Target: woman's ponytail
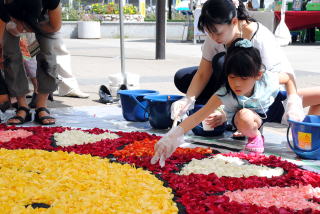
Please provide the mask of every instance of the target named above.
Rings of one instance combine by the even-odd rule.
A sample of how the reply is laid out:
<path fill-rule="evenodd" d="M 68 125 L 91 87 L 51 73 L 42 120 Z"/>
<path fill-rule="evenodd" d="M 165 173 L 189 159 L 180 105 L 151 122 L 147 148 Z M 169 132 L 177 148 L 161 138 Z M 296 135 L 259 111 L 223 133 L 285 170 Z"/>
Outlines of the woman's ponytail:
<path fill-rule="evenodd" d="M 239 3 L 239 5 L 237 9 L 237 18 L 240 20 L 245 20 L 247 22 L 256 22 L 256 20 L 250 16 L 248 11 L 245 6 L 243 2 L 240 0 Z"/>

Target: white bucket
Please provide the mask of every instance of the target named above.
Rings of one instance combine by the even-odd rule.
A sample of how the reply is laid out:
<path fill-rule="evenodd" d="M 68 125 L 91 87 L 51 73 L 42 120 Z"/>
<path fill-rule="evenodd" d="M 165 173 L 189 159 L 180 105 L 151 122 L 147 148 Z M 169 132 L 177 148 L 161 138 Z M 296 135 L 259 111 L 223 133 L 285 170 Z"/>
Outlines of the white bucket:
<path fill-rule="evenodd" d="M 79 21 L 78 24 L 78 38 L 84 39 L 88 39 L 101 38 L 100 26 L 100 22 L 98 21 Z"/>
<path fill-rule="evenodd" d="M 124 82 L 124 79 L 122 73 L 115 73 L 117 74 L 113 74 L 109 75 L 107 80 L 108 82 L 108 87 L 112 96 L 115 97 L 117 96 L 117 93 L 120 87 Z M 127 88 L 130 90 L 139 89 L 140 76 L 136 74 L 130 73 L 126 73 L 127 79 Z"/>

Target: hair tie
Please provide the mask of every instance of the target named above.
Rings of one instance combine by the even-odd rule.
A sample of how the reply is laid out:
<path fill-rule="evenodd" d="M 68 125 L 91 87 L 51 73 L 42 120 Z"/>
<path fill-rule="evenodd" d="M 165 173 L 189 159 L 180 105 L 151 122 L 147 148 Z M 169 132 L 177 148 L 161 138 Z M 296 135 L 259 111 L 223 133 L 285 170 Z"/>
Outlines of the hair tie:
<path fill-rule="evenodd" d="M 252 48 L 253 46 L 251 41 L 247 39 L 242 39 L 244 40 L 240 40 L 236 42 L 234 46 L 236 47 L 247 48 Z"/>
<path fill-rule="evenodd" d="M 239 0 L 232 0 L 232 2 L 235 6 L 237 10 L 239 6 Z"/>

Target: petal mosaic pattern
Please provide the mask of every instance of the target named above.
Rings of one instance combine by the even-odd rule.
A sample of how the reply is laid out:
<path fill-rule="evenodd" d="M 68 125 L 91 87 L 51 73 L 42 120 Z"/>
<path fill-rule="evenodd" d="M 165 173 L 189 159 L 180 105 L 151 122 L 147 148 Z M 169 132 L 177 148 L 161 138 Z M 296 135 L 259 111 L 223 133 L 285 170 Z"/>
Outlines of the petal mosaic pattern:
<path fill-rule="evenodd" d="M 33 135 L 33 133 L 22 129 L 20 130 L 4 130 L 0 131 L 0 142 L 2 142 L 2 143 L 11 141 L 12 139 L 23 138 L 29 137 L 29 136 Z"/>
<path fill-rule="evenodd" d="M 297 210 L 301 210 L 311 208 L 314 210 L 320 211 L 320 204 L 316 202 L 313 202 L 312 198 L 320 198 L 320 188 L 314 188 L 310 185 L 305 186 L 281 187 L 274 187 L 266 188 L 268 187 L 260 188 L 256 188 L 243 190 L 239 190 L 232 192 L 227 192 L 223 194 L 230 198 L 231 201 L 235 201 L 239 203 L 248 203 L 255 204 L 259 206 L 266 207 L 275 206 L 279 208 L 283 207 Z"/>
<path fill-rule="evenodd" d="M 316 205 L 320 203 L 320 199 L 317 194 L 309 195 L 305 201 L 310 206 L 300 207 L 282 205 L 277 202 L 271 202 L 273 197 L 269 193 L 276 190 L 279 194 L 296 188 L 298 192 L 310 190 L 317 192 L 320 186 L 320 174 L 304 170 L 289 162 L 281 160 L 279 157 L 239 153 L 220 154 L 223 159 L 232 160 L 236 157 L 237 161 L 243 162 L 247 165 L 263 166 L 272 169 L 277 167 L 285 171 L 281 176 L 260 176 L 237 177 L 220 175 L 214 172 L 206 174 L 193 174 L 183 175 L 179 174 L 183 167 L 187 166 L 193 159 L 201 161 L 215 157 L 218 152 L 207 148 L 179 149 L 166 161 L 166 166 L 162 168 L 157 164 L 149 164 L 152 157 L 154 145 L 161 137 L 141 132 L 111 132 L 97 128 L 89 130 L 81 130 L 84 132 L 96 135 L 111 133 L 118 135 L 117 139 L 105 139 L 87 144 L 62 147 L 54 144 L 53 137 L 55 133 L 61 133 L 72 129 L 64 127 L 37 127 L 19 128 L 0 125 L 0 131 L 12 131 L 23 130 L 34 134 L 24 138 L 13 138 L 7 142 L 0 142 L 0 148 L 11 149 L 32 149 L 52 151 L 46 154 L 63 154 L 69 157 L 78 156 L 85 159 L 93 159 L 98 162 L 103 161 L 108 165 L 110 160 L 121 163 L 113 165 L 126 170 L 134 170 L 148 174 L 150 172 L 155 175 L 162 186 L 166 186 L 164 195 L 169 194 L 165 207 L 169 204 L 174 205 L 170 213 L 177 213 L 179 207 L 179 213 L 283 213 L 320 213 Z M 22 173 L 26 178 L 34 176 L 41 177 L 47 166 L 40 169 L 28 168 L 27 166 L 37 165 L 33 159 L 26 163 L 26 168 L 14 166 L 7 168 L 1 166 L 0 170 L 7 169 L 0 174 L 7 177 L 1 178 L 0 185 L 8 184 L 9 179 L 14 178 L 13 174 L 7 175 L 5 173 Z M 18 206 L 24 211 L 41 211 L 53 208 L 52 198 L 42 193 L 32 195 L 34 200 L 24 203 L 13 203 L 12 206 Z M 93 177 L 91 182 L 78 183 L 77 178 L 69 181 L 79 188 L 85 188 L 96 183 Z M 250 199 L 249 194 L 258 194 L 262 198 L 268 198 L 269 204 L 265 205 Z M 43 178 L 44 180 L 55 176 L 63 180 L 69 178 L 69 170 L 66 174 L 62 172 Z M 98 176 L 105 176 L 105 168 L 95 165 L 93 173 Z M 77 206 L 84 206 L 92 201 L 84 195 L 81 199 L 76 202 Z M 247 194 L 248 202 L 243 202 L 233 197 L 238 194 Z M 74 171 L 85 170 L 87 164 L 72 167 Z M 90 208 L 93 210 L 106 205 L 106 200 Z M 160 192 L 156 197 L 146 194 L 155 200 L 162 200 Z M 20 180 L 22 189 L 27 187 L 24 180 Z M 150 189 L 153 184 L 147 183 L 143 188 Z M 11 193 L 4 197 L 16 197 L 17 193 Z M 123 197 L 131 196 L 129 192 L 123 191 Z M 143 198 L 145 205 L 140 206 L 148 206 L 149 202 Z M 119 181 L 115 179 L 113 184 L 119 185 Z M 137 177 L 136 182 L 145 181 Z M 125 202 L 121 201 L 116 206 L 120 206 Z M 77 155 L 73 153 L 83 154 L 89 155 Z M 171 189 L 174 194 L 172 199 Z M 4 201 L 0 198 L 0 204 Z M 296 203 L 292 199 L 290 203 Z M 38 209 L 36 207 L 47 207 Z M 6 194 L 11 190 L 7 189 Z M 139 198 L 134 198 L 139 202 Z M 52 188 L 56 187 L 53 183 Z M 61 153 L 65 151 L 69 153 Z"/>
<path fill-rule="evenodd" d="M 164 187 L 162 182 L 145 170 L 134 168 L 128 164 L 110 163 L 107 159 L 103 159 L 89 155 L 81 155 L 59 151 L 57 152 L 50 152 L 38 150 L 11 150 L 1 149 L 0 152 L 0 185 L 1 189 L 0 194 L 0 205 L 2 213 L 41 213 L 45 209 L 49 213 L 151 213 L 153 212 L 166 214 L 177 213 L 178 209 L 172 200 L 173 196 L 170 189 Z M 47 208 L 37 209 L 31 207 L 35 204 L 42 204 L 47 205 Z"/>
<path fill-rule="evenodd" d="M 219 177 L 225 176 L 232 177 L 237 177 L 237 178 L 254 176 L 270 178 L 274 176 L 279 176 L 283 174 L 284 170 L 278 167 L 274 168 L 267 167 L 267 166 L 248 164 L 240 158 L 234 157 L 227 157 L 219 154 L 211 158 L 207 158 L 199 160 L 193 159 L 191 162 L 184 166 L 179 174 L 182 175 L 190 175 L 191 173 L 198 174 L 205 174 L 207 175 L 211 173 L 215 173 Z"/>
<path fill-rule="evenodd" d="M 55 133 L 54 135 L 54 139 L 57 146 L 61 146 L 64 147 L 68 146 L 81 145 L 90 143 L 94 143 L 102 140 L 109 139 L 115 139 L 119 138 L 119 136 L 115 134 L 107 132 L 100 134 L 93 134 L 79 130 L 67 130 L 61 133 Z"/>

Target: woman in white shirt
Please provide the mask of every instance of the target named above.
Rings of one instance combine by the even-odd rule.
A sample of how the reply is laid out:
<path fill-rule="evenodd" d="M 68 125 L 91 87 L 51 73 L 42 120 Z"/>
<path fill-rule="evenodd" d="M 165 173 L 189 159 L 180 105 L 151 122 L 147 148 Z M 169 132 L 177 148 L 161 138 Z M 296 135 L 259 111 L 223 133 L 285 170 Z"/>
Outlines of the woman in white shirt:
<path fill-rule="evenodd" d="M 225 78 L 222 69 L 226 50 L 232 42 L 239 38 L 247 39 L 251 41 L 254 47 L 260 51 L 262 62 L 267 70 L 274 72 L 285 72 L 290 74 L 294 78 L 294 71 L 287 58 L 277 43 L 273 34 L 267 28 L 250 17 L 242 1 L 234 0 L 208 0 L 203 6 L 197 27 L 208 35 L 202 47 L 202 57 L 199 67 L 184 68 L 178 71 L 175 76 L 175 85 L 181 92 L 186 93 L 185 97 L 173 103 L 171 110 L 171 115 L 172 119 L 180 118 L 189 110 L 193 108 L 195 102 L 205 104 L 216 91 L 219 87 L 221 82 Z M 211 117 L 210 121 L 207 120 L 211 127 L 216 127 L 226 121 L 223 113 Z M 310 101 L 320 94 L 319 88 L 310 90 L 304 89 L 300 90 L 300 94 L 310 97 Z M 320 111 L 320 106 L 309 109 L 309 114 L 315 114 Z"/>

